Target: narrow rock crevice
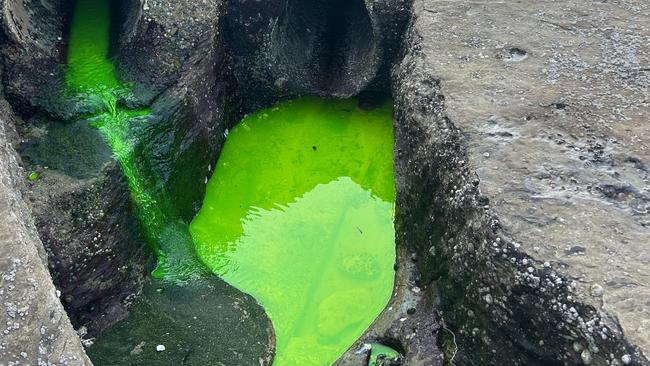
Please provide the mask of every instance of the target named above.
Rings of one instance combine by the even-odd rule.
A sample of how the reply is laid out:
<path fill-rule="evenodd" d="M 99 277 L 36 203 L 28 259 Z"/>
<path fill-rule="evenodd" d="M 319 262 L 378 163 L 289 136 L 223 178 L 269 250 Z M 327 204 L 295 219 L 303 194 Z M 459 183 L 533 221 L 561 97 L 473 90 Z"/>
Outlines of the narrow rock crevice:
<path fill-rule="evenodd" d="M 344 0 L 329 1 L 323 0 L 307 1 L 291 0 L 286 3 L 286 7 L 272 32 L 271 48 L 272 58 L 277 65 L 275 72 L 285 76 L 279 83 L 287 83 L 287 88 L 300 90 L 310 93 L 348 97 L 360 92 L 377 73 L 381 60 L 378 30 L 370 16 L 363 0 L 348 1 Z"/>

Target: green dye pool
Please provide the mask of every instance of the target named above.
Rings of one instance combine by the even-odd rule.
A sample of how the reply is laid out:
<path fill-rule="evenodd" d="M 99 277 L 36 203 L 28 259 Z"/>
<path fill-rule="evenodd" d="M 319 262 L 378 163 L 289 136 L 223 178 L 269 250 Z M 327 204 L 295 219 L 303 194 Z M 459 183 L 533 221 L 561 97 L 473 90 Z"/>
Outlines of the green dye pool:
<path fill-rule="evenodd" d="M 151 123 L 149 109 L 129 110 L 118 105 L 119 100 L 130 94 L 130 88 L 118 79 L 114 64 L 108 57 L 110 34 L 109 0 L 77 0 L 71 29 L 66 78 L 67 88 L 98 111 L 87 120 L 103 135 L 124 172 L 143 231 L 158 257 L 158 268 L 152 273 L 156 278 L 173 283 L 209 276 L 210 271 L 257 299 L 272 320 L 277 339 L 275 365 L 329 365 L 357 340 L 383 309 L 392 293 L 395 255 L 393 221 L 393 208 L 395 199 L 392 156 L 392 110 L 389 102 L 373 110 L 360 110 L 355 100 L 328 100 L 310 97 L 285 102 L 246 117 L 230 133 L 209 184 L 203 207 L 189 227 L 179 219 L 164 190 L 155 190 L 160 180 L 146 174 L 134 149 L 139 137 L 134 135 L 133 124 Z"/>
<path fill-rule="evenodd" d="M 336 101 L 313 98 L 303 98 L 283 103 L 245 118 L 229 135 L 208 188 L 202 209 L 191 225 L 191 231 L 200 259 L 225 280 L 256 298 L 267 311 L 274 325 L 277 339 L 276 365 L 329 365 L 357 340 L 385 306 L 392 293 L 395 255 L 393 220 L 394 186 L 392 158 L 392 111 L 390 103 L 371 111 L 359 110 L 355 100 Z"/>
<path fill-rule="evenodd" d="M 73 21 L 70 31 L 70 43 L 67 56 L 68 68 L 66 75 L 66 83 L 77 91 L 97 91 L 101 89 L 121 89 L 122 85 L 117 78 L 114 64 L 108 58 L 110 39 L 110 2 L 103 0 L 77 0 L 74 10 Z"/>

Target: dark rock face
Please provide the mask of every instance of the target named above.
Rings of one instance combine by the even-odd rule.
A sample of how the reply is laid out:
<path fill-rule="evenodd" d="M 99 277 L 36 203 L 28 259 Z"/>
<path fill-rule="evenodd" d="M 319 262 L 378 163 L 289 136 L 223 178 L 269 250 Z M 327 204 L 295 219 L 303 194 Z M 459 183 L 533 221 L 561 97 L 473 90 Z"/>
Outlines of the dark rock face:
<path fill-rule="evenodd" d="M 88 349 L 88 353 L 95 363 L 110 365 L 141 365 L 152 364 L 161 366 L 192 365 L 270 365 L 274 348 L 272 324 L 258 321 L 267 318 L 263 309 L 249 298 L 217 277 L 199 279 L 186 284 L 152 283 L 146 285 L 142 295 L 137 301 L 128 320 L 117 325 L 104 334 L 101 341 Z M 159 345 L 165 346 L 165 351 L 156 351 Z"/>
<path fill-rule="evenodd" d="M 72 321 L 76 327 L 85 326 L 89 336 L 93 336 L 125 317 L 131 296 L 139 291 L 146 276 L 147 251 L 130 204 L 129 189 L 108 147 L 97 132 L 80 125 L 85 122 L 58 122 L 79 119 L 77 107 L 62 94 L 64 60 L 62 59 L 66 8 L 59 2 L 29 4 L 13 0 L 5 8 L 2 53 L 7 71 L 4 79 L 13 104 L 28 122 L 17 121 L 24 141 L 21 147 L 28 169 L 41 172 L 41 178 L 30 184 L 29 198 L 32 204 L 39 234 L 46 246 L 51 270 Z M 189 222 L 200 206 L 206 182 L 224 138 L 224 84 L 217 75 L 224 58 L 220 48 L 216 47 L 220 2 L 212 1 L 198 5 L 188 2 L 170 4 L 150 1 L 146 8 L 138 1 L 115 2 L 113 12 L 125 15 L 117 21 L 119 35 L 114 51 L 118 56 L 118 68 L 127 81 L 133 81 L 137 100 L 124 102 L 151 106 L 152 116 L 148 125 L 137 127 L 139 164 L 161 183 L 155 188 L 167 193 L 181 218 Z"/>
<path fill-rule="evenodd" d="M 313 94 L 326 96 L 349 97 L 368 89 L 387 90 L 389 67 L 398 48 L 404 26 L 408 18 L 408 2 L 399 0 L 374 2 L 361 0 L 348 1 L 300 0 L 249 1 L 230 1 L 228 10 L 227 41 L 233 56 L 234 76 L 241 92 L 245 110 L 270 103 L 278 99 L 303 94 Z"/>
<path fill-rule="evenodd" d="M 151 106 L 153 121 L 134 132 L 138 137 L 140 142 L 136 148 L 141 164 L 151 171 L 151 176 L 163 183 L 160 188 L 165 190 L 182 218 L 189 223 L 200 207 L 205 191 L 205 183 L 211 172 L 225 138 L 226 122 L 226 78 L 227 58 L 220 33 L 222 2 L 216 0 L 201 3 L 148 1 L 146 5 L 138 1 L 124 1 L 122 12 L 127 12 L 123 31 L 119 40 L 118 69 L 127 81 L 134 81 L 136 98 Z"/>
<path fill-rule="evenodd" d="M 38 181 L 30 184 L 29 196 L 39 234 L 47 252 L 50 271 L 57 287 L 61 291 L 63 303 L 74 325 L 78 328 L 85 326 L 89 337 L 93 337 L 126 316 L 132 295 L 139 291 L 147 274 L 146 261 L 149 252 L 145 241 L 139 234 L 139 229 L 130 202 L 130 193 L 116 163 L 107 161 L 102 171 L 90 179 L 76 179 L 52 170 L 44 173 Z"/>
<path fill-rule="evenodd" d="M 118 70 L 123 80 L 135 82 L 135 94 L 142 104 L 151 105 L 156 97 L 176 85 L 180 88 L 188 87 L 181 80 L 184 74 L 187 83 L 187 73 L 207 79 L 204 84 L 214 83 L 224 72 L 220 69 L 207 69 L 216 67 L 223 59 L 218 44 L 223 2 L 219 0 L 214 0 L 197 3 L 186 1 L 165 2 L 160 1 L 123 0 L 115 2 L 113 13 L 122 24 L 115 49 Z M 203 93 L 200 98 L 208 98 Z"/>
<path fill-rule="evenodd" d="M 58 0 L 33 1 L 19 0 L 4 0 L 1 20 L 6 43 L 0 44 L 0 50 L 5 66 L 4 84 L 6 97 L 18 114 L 22 114 L 45 110 L 58 113 L 64 111 L 60 106 L 63 101 L 57 100 L 56 91 L 62 84 L 63 73 L 60 64 L 64 56 L 62 42 L 65 31 L 65 22 L 68 16 L 67 2 Z"/>
<path fill-rule="evenodd" d="M 225 82 L 216 76 L 222 65 L 223 56 L 217 49 L 208 48 L 198 52 L 188 61 L 189 65 L 177 82 L 154 101 L 151 107 L 153 118 L 152 126 L 145 126 L 137 132 L 140 142 L 136 148 L 145 166 L 149 166 L 152 174 L 165 185 L 160 188 L 165 190 L 181 217 L 188 223 L 200 209 L 205 192 L 205 184 L 211 175 L 225 138 L 226 123 L 225 102 L 227 90 Z"/>
<path fill-rule="evenodd" d="M 63 2 L 35 2 L 9 1 L 4 9 L 4 31 L 7 35 L 7 43 L 1 49 L 7 73 L 4 78 L 8 98 L 17 112 L 28 120 L 17 119 L 17 128 L 23 141 L 19 149 L 24 155 L 26 169 L 42 174 L 38 180 L 29 184 L 27 195 L 32 207 L 36 226 L 47 253 L 50 271 L 72 322 L 76 328 L 85 327 L 89 336 L 94 336 L 125 316 L 130 294 L 138 292 L 146 275 L 145 267 L 147 252 L 145 243 L 138 233 L 137 224 L 129 203 L 129 189 L 116 163 L 111 157 L 110 150 L 97 131 L 80 125 L 84 122 L 58 122 L 75 116 L 76 110 L 74 102 L 63 97 L 63 46 L 68 10 Z"/>
<path fill-rule="evenodd" d="M 88 127 L 86 122 L 64 123 L 54 122 L 42 117 L 18 123 L 22 136 L 19 151 L 24 158 L 24 167 L 31 172 L 39 172 L 40 178 L 28 184 L 27 196 L 31 204 L 37 229 L 46 250 L 50 270 L 57 288 L 61 291 L 65 307 L 75 327 L 86 327 L 89 336 L 94 336 L 125 316 L 130 295 L 138 292 L 146 275 L 146 259 L 149 253 L 145 242 L 139 233 L 139 229 L 130 201 L 130 192 L 118 165 L 113 159 L 109 148 L 97 131 Z"/>
<path fill-rule="evenodd" d="M 647 101 L 647 4 L 640 2 L 567 1 L 562 9 L 550 0 L 483 5 L 472 2 L 437 3 L 402 0 L 245 0 L 196 2 L 123 0 L 114 4 L 123 17 L 114 51 L 122 78 L 134 82 L 136 100 L 123 101 L 130 106 L 152 106 L 151 123 L 136 127 L 140 162 L 161 184 L 182 219 L 189 221 L 199 207 L 209 175 L 234 116 L 303 93 L 342 97 L 391 91 L 395 100 L 396 229 L 399 257 L 395 298 L 361 341 L 381 341 L 403 352 L 405 365 L 437 365 L 446 362 L 465 365 L 648 364 L 645 356 L 626 339 L 647 348 L 647 272 L 645 266 L 648 219 Z M 16 121 L 26 143 L 23 151 L 26 166 L 46 173 L 29 187 L 38 230 L 49 254 L 49 264 L 73 322 L 94 334 L 125 316 L 130 294 L 138 291 L 145 275 L 145 254 L 128 201 L 128 189 L 115 162 L 106 155 L 106 146 L 99 143 L 85 164 L 74 164 L 74 151 L 62 161 L 48 161 L 56 128 L 47 119 L 68 119 L 78 111 L 59 96 L 66 8 L 63 1 L 0 0 L 3 21 L 0 33 L 7 96 L 17 111 L 30 122 Z M 271 362 L 272 335 L 261 311 L 257 322 L 241 322 L 260 337 L 261 363 Z M 231 296 L 255 313 L 261 310 L 246 296 L 233 289 L 220 291 L 215 304 Z M 17 174 L 12 154 L 3 153 L 0 136 L 0 175 Z M 365 357 L 355 354 L 358 344 L 336 364 L 364 365 Z M 14 215 L 15 185 L 0 181 L 0 196 L 12 194 L 9 207 Z M 558 250 L 553 244 L 567 237 L 577 242 Z M 30 247 L 21 241 L 34 232 L 20 231 L 18 250 Z M 63 321 L 63 340 L 75 338 L 69 326 Z M 36 307 L 35 324 L 48 318 L 43 309 Z M 126 359 L 141 358 L 137 341 Z M 34 342 L 37 326 L 29 326 L 26 342 Z M 162 306 L 142 299 L 139 310 Z M 405 43 L 400 43 L 406 21 L 412 16 Z M 53 342 L 47 352 L 58 356 L 60 344 Z M 589 213 L 588 220 L 574 217 L 576 210 Z M 46 306 L 58 306 L 57 299 L 47 295 Z M 530 33 L 531 19 L 539 19 L 539 27 Z M 2 262 L 0 268 L 12 270 L 16 263 Z M 190 289 L 179 288 L 169 292 L 182 296 Z M 585 267 L 575 259 L 591 255 Z M 372 107 L 372 99 L 361 98 L 362 105 Z M 177 323 L 197 325 L 193 319 L 182 319 Z M 178 328 L 188 339 L 198 335 Z M 579 192 L 566 197 L 565 186 Z M 564 215 L 575 227 L 562 226 Z M 47 283 L 48 277 L 40 273 L 38 283 Z M 74 339 L 74 357 L 81 357 Z M 399 50 L 404 58 L 393 65 Z M 35 261 L 22 269 L 39 268 Z M 210 291 L 225 285 L 217 280 Z M 4 160 L 12 161 L 7 174 Z M 232 313 L 233 324 L 242 319 Z M 624 17 L 630 28 L 617 21 Z"/>
<path fill-rule="evenodd" d="M 353 95 L 367 85 L 368 80 L 373 79 L 378 70 L 381 59 L 379 45 L 379 29 L 373 22 L 363 1 L 307 1 L 289 0 L 286 4 L 271 34 L 271 60 L 277 66 L 275 71 L 285 76 L 289 87 L 327 94 Z"/>

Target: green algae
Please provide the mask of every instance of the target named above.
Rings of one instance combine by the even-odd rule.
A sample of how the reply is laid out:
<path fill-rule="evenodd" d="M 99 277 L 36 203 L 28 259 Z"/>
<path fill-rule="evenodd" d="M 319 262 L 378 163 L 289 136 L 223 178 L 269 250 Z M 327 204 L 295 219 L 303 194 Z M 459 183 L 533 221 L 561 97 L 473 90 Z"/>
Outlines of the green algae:
<path fill-rule="evenodd" d="M 277 340 L 276 365 L 329 365 L 359 338 L 385 306 L 392 292 L 395 256 L 393 223 L 394 187 L 392 156 L 392 110 L 389 102 L 371 112 L 358 109 L 355 100 L 334 101 L 308 97 L 283 103 L 245 118 L 229 135 L 208 188 L 203 208 L 190 227 L 200 259 L 232 285 L 252 295 L 264 306 L 274 325 Z"/>
<path fill-rule="evenodd" d="M 33 182 L 34 181 L 38 180 L 40 177 L 40 173 L 33 171 L 27 177 L 28 180 Z"/>

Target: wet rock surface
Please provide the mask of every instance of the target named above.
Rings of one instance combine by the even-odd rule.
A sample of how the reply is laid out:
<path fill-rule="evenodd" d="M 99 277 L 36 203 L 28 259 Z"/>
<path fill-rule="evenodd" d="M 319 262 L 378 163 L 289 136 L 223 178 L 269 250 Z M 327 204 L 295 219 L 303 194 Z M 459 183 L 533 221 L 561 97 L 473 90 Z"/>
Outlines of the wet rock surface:
<path fill-rule="evenodd" d="M 263 309 L 250 298 L 218 278 L 213 277 L 182 284 L 148 283 L 132 309 L 128 320 L 117 325 L 102 336 L 101 342 L 88 348 L 88 352 L 96 365 L 177 365 L 181 364 L 194 365 L 270 365 L 275 346 L 271 324 L 260 322 L 259 319 L 267 319 Z"/>
<path fill-rule="evenodd" d="M 67 114 L 71 108 L 69 103 L 65 103 L 57 98 L 56 90 L 61 87 L 63 71 L 59 66 L 64 57 L 62 44 L 65 34 L 65 22 L 68 16 L 69 12 L 65 2 L 58 0 L 33 1 L 21 0 L 2 0 L 1 4 L 1 18 L 4 42 L 0 43 L 0 51 L 5 67 L 3 78 L 6 97 L 16 112 L 21 114 L 44 110 L 49 112 Z"/>
<path fill-rule="evenodd" d="M 133 296 L 138 293 L 148 272 L 146 267 L 149 251 L 143 238 L 139 233 L 139 228 L 130 203 L 130 193 L 117 164 L 109 160 L 100 173 L 88 179 L 75 179 L 59 171 L 45 170 L 37 181 L 28 183 L 28 198 L 32 207 L 36 225 L 48 257 L 50 271 L 57 287 L 62 292 L 61 299 L 72 321 L 76 328 L 85 327 L 88 337 L 93 337 L 125 317 Z"/>
<path fill-rule="evenodd" d="M 225 139 L 228 121 L 226 99 L 231 90 L 227 84 L 227 57 L 219 30 L 224 6 L 220 0 L 199 3 L 151 1 L 144 3 L 135 2 L 137 18 L 125 23 L 125 27 L 131 25 L 131 29 L 125 29 L 119 43 L 120 51 L 118 67 L 126 79 L 134 82 L 134 92 L 140 101 L 150 100 L 149 92 L 157 95 L 151 102 L 152 122 L 134 131 L 140 141 L 136 148 L 144 165 L 149 167 L 151 174 L 162 181 L 161 189 L 166 189 L 181 217 L 188 223 L 200 208 L 205 192 L 205 184 Z"/>
<path fill-rule="evenodd" d="M 442 318 L 456 334 L 459 346 L 457 364 L 595 364 L 602 365 L 647 364 L 648 320 L 648 198 L 648 151 L 649 79 L 646 71 L 650 55 L 648 3 L 635 1 L 611 3 L 589 2 L 528 2 L 511 4 L 415 1 L 404 59 L 395 72 L 396 123 L 397 225 L 398 244 L 418 249 L 424 282 L 439 286 Z"/>
<path fill-rule="evenodd" d="M 379 341 L 405 352 L 405 365 L 435 365 L 445 361 L 468 365 L 504 364 L 523 365 L 583 364 L 606 365 L 647 364 L 650 336 L 648 253 L 650 196 L 648 151 L 650 8 L 644 1 L 525 1 L 518 3 L 442 2 L 433 0 L 397 1 L 230 1 L 227 23 L 223 23 L 223 2 L 175 2 L 127 0 L 120 3 L 125 15 L 116 48 L 120 75 L 134 83 L 137 100 L 122 101 L 130 106 L 151 105 L 154 124 L 143 128 L 140 146 L 146 166 L 165 183 L 159 188 L 169 189 L 181 216 L 189 221 L 198 208 L 206 181 L 233 116 L 300 93 L 347 97 L 363 90 L 382 92 L 391 84 L 396 108 L 397 243 L 403 263 L 415 251 L 414 269 L 398 268 L 396 298 L 359 343 Z M 57 142 L 49 119 L 68 119 L 79 110 L 59 97 L 66 8 L 59 1 L 0 0 L 2 20 L 0 35 L 7 99 L 27 122 L 16 121 L 22 135 L 26 166 L 48 171 L 28 188 L 38 228 L 49 250 L 49 262 L 74 322 L 98 330 L 125 316 L 124 308 L 144 277 L 141 244 L 131 232 L 132 218 L 124 201 L 128 191 L 114 162 L 102 155 L 102 145 L 85 164 L 48 163 L 47 144 Z M 1 267 L 3 293 L 32 307 L 25 314 L 5 311 L 12 337 L 0 337 L 1 361 L 25 357 L 36 362 L 42 345 L 49 360 L 69 359 L 72 364 L 88 362 L 59 305 L 42 261 L 31 260 L 44 253 L 17 192 L 22 175 L 11 149 L 0 150 L 0 178 L 5 171 L 0 188 L 10 214 L 0 219 L 0 235 L 9 235 Z M 138 342 L 129 352 L 129 358 L 165 354 L 170 346 Z M 408 15 L 411 20 L 397 66 L 388 74 Z M 338 363 L 360 365 L 367 359 L 355 353 L 363 344 L 356 344 Z M 16 254 L 30 260 L 25 276 L 12 277 Z M 11 128 L 8 105 L 2 103 L 0 127 Z M 119 209 L 119 217 L 106 217 L 106 211 Z M 261 358 L 268 362 L 270 340 Z M 99 275 L 89 272 L 92 266 L 101 268 Z M 75 276 L 64 275 L 68 265 Z"/>
<path fill-rule="evenodd" d="M 205 83 L 214 83 L 224 71 L 206 70 L 222 62 L 218 53 L 221 46 L 217 44 L 224 4 L 222 0 L 214 0 L 198 2 L 185 1 L 135 0 L 125 0 L 118 3 L 113 12 L 122 17 L 122 23 L 116 47 L 118 71 L 124 80 L 135 82 L 135 94 L 143 104 L 151 104 L 155 98 L 177 84 L 182 77 L 190 72 L 207 80 L 195 80 L 199 85 L 201 81 Z"/>
<path fill-rule="evenodd" d="M 129 202 L 129 191 L 117 164 L 111 157 L 110 150 L 99 134 L 88 127 L 81 127 L 82 121 L 76 121 L 78 110 L 63 91 L 63 39 L 68 10 L 59 2 L 25 3 L 17 1 L 6 3 L 3 16 L 5 33 L 9 35 L 0 49 L 4 60 L 6 73 L 4 79 L 8 99 L 19 116 L 14 121 L 21 139 L 16 142 L 18 150 L 24 157 L 25 168 L 39 177 L 27 184 L 25 197 L 30 204 L 38 232 L 46 250 L 49 267 L 66 309 L 75 328 L 84 327 L 89 335 L 93 336 L 125 317 L 130 296 L 138 292 L 146 275 L 145 269 L 148 252 L 145 244 L 138 232 L 137 223 Z"/>

